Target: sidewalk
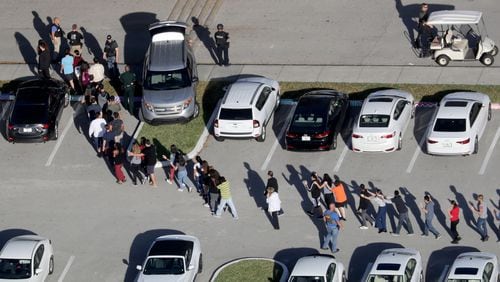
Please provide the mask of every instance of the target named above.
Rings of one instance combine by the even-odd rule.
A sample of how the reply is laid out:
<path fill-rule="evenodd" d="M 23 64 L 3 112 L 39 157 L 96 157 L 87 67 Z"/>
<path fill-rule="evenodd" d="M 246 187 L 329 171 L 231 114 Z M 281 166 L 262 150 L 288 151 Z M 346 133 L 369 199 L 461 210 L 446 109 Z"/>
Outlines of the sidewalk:
<path fill-rule="evenodd" d="M 227 67 L 221 67 L 211 64 L 199 64 L 198 69 L 199 79 L 203 81 L 245 74 L 253 74 L 271 77 L 279 81 L 324 82 L 369 83 L 378 83 L 443 84 L 496 85 L 500 84 L 500 67 L 485 67 L 480 65 L 476 67 L 464 66 L 449 66 L 445 67 L 433 66 L 364 66 L 332 65 L 234 65 Z M 0 64 L 0 80 L 11 80 L 16 78 L 34 75 L 28 64 Z M 119 67 L 123 71 L 123 64 Z M 53 77 L 57 75 L 52 72 Z"/>

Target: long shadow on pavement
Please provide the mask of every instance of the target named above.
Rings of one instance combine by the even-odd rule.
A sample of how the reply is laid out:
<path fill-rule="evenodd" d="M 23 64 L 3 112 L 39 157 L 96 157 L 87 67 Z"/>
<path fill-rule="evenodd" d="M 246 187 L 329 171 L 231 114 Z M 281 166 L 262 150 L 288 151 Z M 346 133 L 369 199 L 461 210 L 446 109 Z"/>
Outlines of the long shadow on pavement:
<path fill-rule="evenodd" d="M 133 282 L 137 273 L 136 265 L 141 265 L 144 261 L 147 255 L 147 252 L 150 246 L 154 241 L 158 237 L 166 235 L 181 235 L 186 234 L 181 231 L 177 230 L 165 229 L 156 229 L 154 230 L 149 230 L 139 234 L 135 237 L 132 243 L 130 248 L 128 260 L 124 258 L 122 262 L 128 266 L 127 269 L 124 280 L 126 282 Z"/>
<path fill-rule="evenodd" d="M 264 181 L 257 172 L 258 171 L 253 170 L 248 162 L 243 162 L 244 166 L 247 171 L 247 178 L 244 179 L 244 182 L 248 191 L 249 196 L 251 196 L 254 200 L 257 208 L 260 208 L 265 214 L 271 224 L 272 224 L 272 220 L 270 215 L 267 211 L 266 206 L 267 208 L 266 197 L 264 193 L 266 186 Z"/>
<path fill-rule="evenodd" d="M 199 22 L 198 18 L 192 16 L 191 20 L 193 23 L 193 29 L 197 36 L 209 53 L 213 61 L 217 64 L 219 63 L 216 54 L 216 48 L 214 40 L 210 33 L 209 29 L 207 26 L 203 26 L 199 24 Z"/>
<path fill-rule="evenodd" d="M 34 28 L 37 32 L 40 38 L 41 39 L 49 44 L 50 44 L 51 41 L 50 36 L 50 25 L 48 25 L 52 22 L 50 20 L 47 24 L 43 22 L 39 15 L 37 11 L 32 11 L 33 17 L 33 26 Z"/>
<path fill-rule="evenodd" d="M 422 216 L 420 208 L 418 205 L 416 197 L 405 187 L 400 187 L 400 191 L 403 197 L 406 204 L 416 219 L 419 228 L 422 233 L 425 228 L 425 224 L 423 220 L 422 221 Z"/>
<path fill-rule="evenodd" d="M 25 63 L 29 65 L 29 68 L 31 72 L 35 75 L 37 75 L 37 72 L 35 70 L 35 65 L 37 62 L 37 54 L 35 50 L 32 46 L 28 39 L 25 36 L 18 32 L 14 32 L 14 36 L 20 52 L 22 55 Z"/>
<path fill-rule="evenodd" d="M 474 230 L 476 229 L 474 216 L 463 194 L 459 192 L 458 191 L 454 185 L 449 185 L 451 192 L 453 192 L 455 196 L 455 199 L 461 209 L 465 223 L 472 229 Z"/>
<path fill-rule="evenodd" d="M 133 12 L 120 17 L 120 22 L 125 32 L 124 45 L 122 49 L 123 51 L 121 58 L 123 58 L 123 62 L 127 64 L 143 64 L 144 56 L 151 40 L 150 34 L 148 29 L 149 25 L 158 21 L 156 13 L 144 12 Z"/>
<path fill-rule="evenodd" d="M 350 259 L 348 269 L 348 275 L 349 281 L 361 281 L 365 273 L 370 270 L 367 268 L 373 263 L 378 255 L 384 250 L 392 248 L 403 248 L 403 246 L 399 244 L 394 243 L 380 242 L 376 242 L 361 246 L 356 248 L 353 252 Z"/>
<path fill-rule="evenodd" d="M 435 206 L 434 209 L 435 215 L 438 221 L 443 228 L 448 234 L 450 237 L 451 238 L 452 238 L 451 231 L 448 225 L 447 226 L 447 221 L 448 215 L 447 217 L 443 211 L 443 207 L 442 209 L 440 202 L 427 191 L 425 191 L 425 194 L 430 195 L 432 200 L 433 201 Z"/>
<path fill-rule="evenodd" d="M 449 247 L 445 247 L 439 250 L 436 250 L 432 252 L 427 262 L 427 265 L 425 271 L 425 281 L 444 281 L 441 280 L 446 273 L 445 273 L 451 266 L 453 262 L 459 254 L 466 252 L 475 252 L 480 251 L 474 247 L 464 246 L 451 246 Z"/>
<path fill-rule="evenodd" d="M 103 50 L 100 45 L 98 41 L 94 35 L 88 31 L 85 27 L 81 26 L 80 29 L 84 38 L 84 44 L 86 47 L 89 54 L 94 57 L 98 59 L 100 63 L 104 63 L 103 56 Z M 90 58 L 89 61 L 93 61 Z"/>

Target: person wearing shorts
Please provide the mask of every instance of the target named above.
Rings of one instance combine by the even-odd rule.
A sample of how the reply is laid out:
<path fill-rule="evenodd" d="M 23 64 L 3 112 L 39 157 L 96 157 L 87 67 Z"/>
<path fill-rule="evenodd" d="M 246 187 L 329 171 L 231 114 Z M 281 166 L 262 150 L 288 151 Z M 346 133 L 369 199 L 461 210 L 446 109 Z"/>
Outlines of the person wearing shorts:
<path fill-rule="evenodd" d="M 336 179 L 334 183 L 334 186 L 332 190 L 335 200 L 335 205 L 340 215 L 340 219 L 345 221 L 346 219 L 345 212 L 345 208 L 347 201 L 347 197 L 346 195 L 344 186 L 342 182 L 338 179 Z"/>
<path fill-rule="evenodd" d="M 75 90 L 74 81 L 73 82 L 74 76 L 74 66 L 73 68 L 74 59 L 73 57 L 70 53 L 70 48 L 66 49 L 66 55 L 62 58 L 61 63 L 61 71 L 64 76 L 65 80 L 70 86 L 73 91 Z"/>

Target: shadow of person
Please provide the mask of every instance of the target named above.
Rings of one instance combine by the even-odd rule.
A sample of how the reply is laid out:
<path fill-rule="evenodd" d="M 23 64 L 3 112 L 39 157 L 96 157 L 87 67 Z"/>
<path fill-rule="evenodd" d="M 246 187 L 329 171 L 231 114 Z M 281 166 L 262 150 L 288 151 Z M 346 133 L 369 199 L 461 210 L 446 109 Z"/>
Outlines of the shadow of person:
<path fill-rule="evenodd" d="M 119 20 L 125 32 L 124 45 L 120 52 L 122 52 L 123 63 L 130 64 L 142 64 L 144 60 L 144 56 L 151 41 L 151 37 L 148 28 L 150 24 L 158 21 L 156 13 L 144 12 L 133 12 L 122 16 Z"/>
<path fill-rule="evenodd" d="M 39 15 L 37 11 L 32 11 L 33 16 L 33 26 L 34 28 L 37 32 L 40 38 L 49 44 L 50 44 L 51 41 L 50 36 L 50 25 L 47 24 L 43 22 Z"/>
<path fill-rule="evenodd" d="M 266 188 L 266 185 L 263 180 L 255 170 L 253 170 L 248 162 L 243 162 L 244 166 L 247 171 L 247 177 L 243 180 L 247 188 L 249 196 L 253 198 L 257 207 L 263 210 L 270 223 L 272 223 L 271 215 L 267 211 L 266 206 L 267 208 L 266 197 L 264 193 Z"/>
<path fill-rule="evenodd" d="M 425 191 L 425 194 L 429 195 L 434 203 L 434 212 L 436 217 L 438 221 L 444 229 L 449 235 L 451 238 L 452 236 L 451 231 L 448 225 L 447 224 L 447 218 L 448 218 L 444 213 L 439 201 L 434 197 L 427 191 Z"/>
<path fill-rule="evenodd" d="M 497 237 L 497 241 L 500 241 L 500 231 L 499 227 L 495 221 L 496 221 L 496 218 L 491 209 L 488 209 L 487 212 L 487 222 L 489 225 L 494 235 L 495 233 Z"/>
<path fill-rule="evenodd" d="M 465 222 L 470 228 L 475 229 L 475 221 L 473 213 L 468 204 L 466 199 L 465 198 L 461 192 L 460 194 L 454 185 L 449 185 L 450 189 L 453 194 L 454 192 L 455 198 L 455 199 L 461 209 L 463 216 Z"/>
<path fill-rule="evenodd" d="M 210 36 L 211 34 L 208 27 L 200 25 L 199 22 L 198 18 L 192 16 L 191 20 L 193 23 L 193 29 L 195 32 L 197 37 L 203 44 L 209 53 L 215 64 L 219 64 L 219 63 L 216 52 L 216 48 L 214 39 Z"/>
<path fill-rule="evenodd" d="M 416 197 L 405 187 L 400 187 L 400 191 L 403 196 L 406 203 L 411 212 L 414 216 L 421 231 L 425 230 L 425 224 L 423 220 L 422 221 L 422 216 L 420 208 L 418 205 Z"/>
<path fill-rule="evenodd" d="M 23 57 L 25 63 L 29 65 L 29 69 L 34 75 L 38 75 L 35 69 L 35 66 L 37 62 L 37 54 L 35 50 L 32 46 L 28 39 L 25 36 L 18 32 L 15 32 L 14 35 L 16 42 L 21 53 Z"/>
<path fill-rule="evenodd" d="M 352 197 L 352 194 L 359 194 L 360 188 L 359 189 L 359 185 L 355 180 L 351 180 L 351 185 L 347 186 L 349 191 Z M 355 208 L 353 208 L 353 212 L 356 218 L 361 225 L 362 223 L 362 219 L 361 219 L 357 209 Z M 370 209 L 367 209 L 367 212 L 370 216 Z M 370 204 L 370 208 L 372 208 L 371 202 Z"/>
<path fill-rule="evenodd" d="M 104 63 L 103 56 L 103 52 L 98 41 L 95 36 L 91 33 L 87 31 L 87 29 L 82 26 L 81 25 L 80 29 L 84 38 L 83 40 L 89 54 L 94 57 L 98 59 L 100 63 Z"/>
<path fill-rule="evenodd" d="M 133 282 L 137 273 L 136 266 L 143 263 L 147 256 L 147 252 L 150 246 L 154 241 L 158 237 L 166 235 L 182 235 L 186 234 L 178 230 L 164 229 L 157 229 L 153 230 L 150 230 L 137 234 L 132 243 L 130 248 L 128 260 L 124 258 L 122 262 L 128 266 L 127 269 L 124 280 L 126 282 Z"/>

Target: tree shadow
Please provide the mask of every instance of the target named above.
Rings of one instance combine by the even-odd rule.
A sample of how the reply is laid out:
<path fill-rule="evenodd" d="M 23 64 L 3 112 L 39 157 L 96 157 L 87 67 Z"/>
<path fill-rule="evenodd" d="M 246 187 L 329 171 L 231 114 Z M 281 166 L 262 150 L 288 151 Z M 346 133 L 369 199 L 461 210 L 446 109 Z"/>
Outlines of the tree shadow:
<path fill-rule="evenodd" d="M 100 63 L 104 63 L 103 56 L 103 50 L 100 45 L 96 37 L 85 28 L 85 27 L 81 26 L 80 29 L 84 38 L 84 42 L 88 52 L 90 55 L 98 59 Z"/>
<path fill-rule="evenodd" d="M 150 24 L 158 21 L 156 13 L 144 12 L 135 12 L 124 15 L 120 18 L 120 22 L 125 32 L 123 51 L 123 62 L 127 64 L 143 64 L 145 54 L 151 41 L 151 37 L 148 28 Z"/>
<path fill-rule="evenodd" d="M 195 31 L 196 35 L 198 38 L 203 44 L 205 48 L 206 48 L 214 62 L 214 63 L 218 64 L 219 63 L 216 55 L 216 48 L 214 39 L 210 36 L 211 34 L 208 27 L 200 25 L 199 22 L 198 18 L 193 16 L 191 20 L 193 24 L 193 30 Z"/>
<path fill-rule="evenodd" d="M 50 44 L 51 41 L 50 36 L 50 23 L 52 23 L 51 19 L 50 21 L 49 19 L 48 24 L 44 23 L 37 12 L 36 11 L 32 11 L 33 17 L 33 26 L 34 28 L 37 32 L 40 38 L 48 44 Z"/>
<path fill-rule="evenodd" d="M 470 228 L 475 229 L 475 221 L 473 213 L 468 204 L 466 199 L 465 198 L 462 193 L 458 192 L 458 191 L 454 185 L 450 185 L 450 190 L 454 193 L 455 197 L 455 199 L 461 209 L 463 216 L 465 222 Z"/>
<path fill-rule="evenodd" d="M 20 229 L 14 228 L 12 229 L 8 229 L 0 231 L 0 250 L 2 249 L 7 241 L 15 237 L 25 235 L 38 235 L 32 231 L 24 229 Z"/>
<path fill-rule="evenodd" d="M 154 241 L 158 237 L 166 235 L 182 235 L 186 234 L 181 231 L 169 229 L 157 229 L 153 230 L 150 230 L 137 234 L 132 243 L 130 248 L 128 260 L 124 258 L 122 262 L 128 266 L 127 269 L 124 280 L 126 282 L 133 282 L 137 273 L 136 266 L 138 265 L 142 265 L 147 256 L 147 252 L 150 246 Z"/>
<path fill-rule="evenodd" d="M 413 214 L 422 233 L 425 228 L 425 224 L 423 220 L 422 221 L 422 216 L 420 208 L 418 205 L 416 197 L 405 187 L 400 187 L 400 191 L 403 197 L 405 202 L 410 210 Z"/>
<path fill-rule="evenodd" d="M 425 194 L 429 195 L 434 203 L 434 210 L 435 216 L 440 224 L 448 234 L 451 238 L 452 236 L 451 231 L 448 225 L 447 224 L 447 218 L 448 218 L 444 213 L 439 201 L 434 197 L 433 197 L 431 193 L 427 191 L 425 191 Z"/>
<path fill-rule="evenodd" d="M 284 264 L 288 269 L 290 273 L 295 265 L 298 259 L 299 259 L 305 256 L 316 255 L 320 253 L 315 249 L 306 247 L 300 247 L 298 248 L 291 248 L 280 250 L 274 255 L 273 259 L 278 261 Z M 275 279 L 275 281 L 280 281 L 277 279 Z"/>
<path fill-rule="evenodd" d="M 403 248 L 403 246 L 399 244 L 394 243 L 380 242 L 375 242 L 366 245 L 357 247 L 353 252 L 350 259 L 348 269 L 348 273 L 349 281 L 361 281 L 379 254 L 383 251 L 387 249 L 394 248 Z"/>
<path fill-rule="evenodd" d="M 18 32 L 14 32 L 14 36 L 20 52 L 22 55 L 25 63 L 29 65 L 29 69 L 34 75 L 38 75 L 35 69 L 35 66 L 37 62 L 37 54 L 35 50 L 32 46 L 28 39 L 25 36 Z"/>
<path fill-rule="evenodd" d="M 440 281 L 446 274 L 445 272 L 450 268 L 457 256 L 463 253 L 468 252 L 475 252 L 480 251 L 474 247 L 466 246 L 449 246 L 432 252 L 428 260 L 427 265 L 425 271 L 425 281 Z"/>

